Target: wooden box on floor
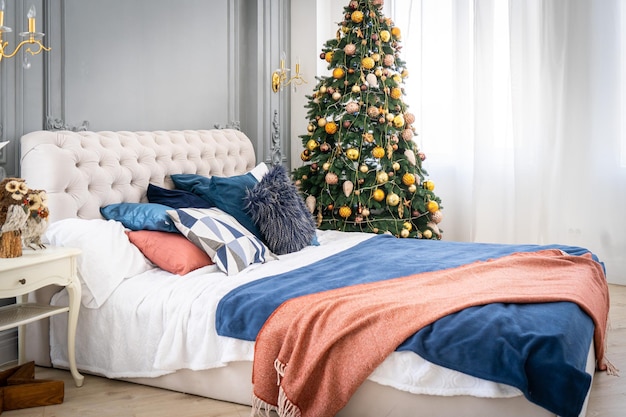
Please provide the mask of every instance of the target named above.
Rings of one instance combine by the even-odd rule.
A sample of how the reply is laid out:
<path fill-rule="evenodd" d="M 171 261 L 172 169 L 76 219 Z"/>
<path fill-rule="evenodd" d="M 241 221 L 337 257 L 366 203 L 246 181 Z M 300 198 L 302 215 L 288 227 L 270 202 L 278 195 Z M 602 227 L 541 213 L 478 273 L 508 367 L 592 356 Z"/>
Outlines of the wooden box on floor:
<path fill-rule="evenodd" d="M 34 407 L 58 404 L 62 403 L 64 398 L 64 385 L 63 381 L 49 380 L 39 380 L 35 379 L 35 366 L 34 362 L 29 362 L 0 372 L 0 414 L 4 411 Z"/>

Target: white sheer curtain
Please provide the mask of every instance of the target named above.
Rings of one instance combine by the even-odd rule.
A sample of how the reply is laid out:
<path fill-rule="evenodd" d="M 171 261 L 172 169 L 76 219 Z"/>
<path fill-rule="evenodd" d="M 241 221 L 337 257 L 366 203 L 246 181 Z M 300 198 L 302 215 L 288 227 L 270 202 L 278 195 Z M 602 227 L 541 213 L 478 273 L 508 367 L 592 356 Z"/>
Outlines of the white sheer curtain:
<path fill-rule="evenodd" d="M 387 0 L 387 10 L 404 33 L 402 55 L 411 74 L 407 81 L 407 101 L 418 118 L 418 141 L 427 155 L 426 166 L 444 203 L 444 239 L 451 240 L 513 243 L 559 243 L 588 247 L 604 261 L 610 282 L 626 284 L 626 82 L 626 0 Z"/>

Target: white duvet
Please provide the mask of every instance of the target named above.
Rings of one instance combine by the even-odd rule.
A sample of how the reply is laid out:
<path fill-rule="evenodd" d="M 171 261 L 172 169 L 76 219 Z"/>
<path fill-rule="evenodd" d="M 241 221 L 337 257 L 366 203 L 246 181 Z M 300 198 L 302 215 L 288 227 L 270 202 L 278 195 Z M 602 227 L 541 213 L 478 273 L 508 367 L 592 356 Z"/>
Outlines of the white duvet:
<path fill-rule="evenodd" d="M 178 276 L 154 268 L 122 281 L 98 309 L 81 307 L 76 338 L 76 350 L 77 364 L 80 369 L 112 378 L 156 377 L 184 369 L 199 370 L 220 367 L 234 361 L 253 361 L 253 342 L 218 336 L 215 329 L 215 311 L 220 298 L 236 287 L 247 282 L 309 264 L 370 238 L 370 234 L 318 231 L 319 246 L 310 246 L 294 254 L 283 255 L 277 260 L 261 265 L 253 265 L 237 275 L 228 277 L 213 266 L 205 267 L 184 276 Z M 521 395 L 520 391 L 513 387 L 476 378 L 427 362 L 412 352 L 394 352 L 368 377 L 372 381 L 417 394 L 444 395 L 469 395 L 479 397 L 511 397 Z M 65 317 L 56 316 L 51 318 L 51 358 L 55 366 L 68 367 Z M 55 305 L 68 305 L 67 293 L 63 290 L 52 299 Z"/>

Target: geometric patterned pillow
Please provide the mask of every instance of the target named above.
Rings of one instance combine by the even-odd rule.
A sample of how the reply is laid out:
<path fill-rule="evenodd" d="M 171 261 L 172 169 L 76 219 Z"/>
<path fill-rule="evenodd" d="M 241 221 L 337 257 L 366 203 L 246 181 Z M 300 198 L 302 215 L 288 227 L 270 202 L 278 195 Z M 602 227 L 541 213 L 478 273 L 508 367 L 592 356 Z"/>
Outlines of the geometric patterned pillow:
<path fill-rule="evenodd" d="M 195 208 L 184 208 L 180 209 L 167 211 L 177 228 L 187 239 L 206 252 L 220 270 L 229 275 L 237 274 L 253 263 L 263 263 L 275 257 L 260 240 L 244 227 L 233 217 L 218 208 L 199 209 Z"/>

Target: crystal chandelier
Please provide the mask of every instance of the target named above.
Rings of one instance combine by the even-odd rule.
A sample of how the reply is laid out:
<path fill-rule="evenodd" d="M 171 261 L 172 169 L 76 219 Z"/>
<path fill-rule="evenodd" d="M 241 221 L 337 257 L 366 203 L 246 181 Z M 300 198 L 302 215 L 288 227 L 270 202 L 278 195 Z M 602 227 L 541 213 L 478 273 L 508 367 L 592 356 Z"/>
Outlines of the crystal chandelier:
<path fill-rule="evenodd" d="M 0 61 L 4 58 L 10 58 L 16 55 L 23 46 L 28 45 L 25 52 L 36 55 L 44 51 L 50 51 L 50 48 L 43 45 L 42 41 L 44 34 L 36 31 L 36 9 L 32 4 L 27 14 L 28 22 L 28 31 L 19 33 L 19 36 L 23 39 L 15 48 L 12 53 L 7 51 L 8 42 L 3 39 L 4 34 L 13 31 L 10 27 L 4 26 L 5 0 L 0 0 Z"/>

